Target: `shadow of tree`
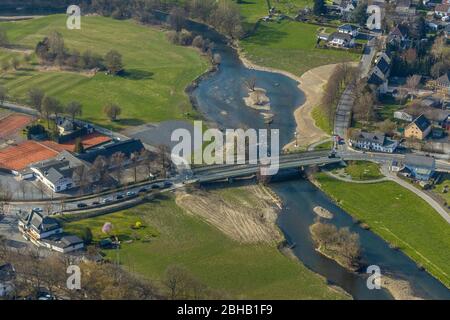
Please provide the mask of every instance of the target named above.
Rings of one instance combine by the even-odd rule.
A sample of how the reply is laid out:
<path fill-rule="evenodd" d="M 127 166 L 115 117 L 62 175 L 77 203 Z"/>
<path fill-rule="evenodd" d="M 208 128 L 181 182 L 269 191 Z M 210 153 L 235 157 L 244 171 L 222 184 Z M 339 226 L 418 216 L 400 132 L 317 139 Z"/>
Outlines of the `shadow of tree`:
<path fill-rule="evenodd" d="M 155 73 L 143 70 L 132 69 L 128 70 L 125 70 L 120 73 L 119 74 L 120 77 L 131 80 L 146 80 L 151 79 L 154 74 Z"/>

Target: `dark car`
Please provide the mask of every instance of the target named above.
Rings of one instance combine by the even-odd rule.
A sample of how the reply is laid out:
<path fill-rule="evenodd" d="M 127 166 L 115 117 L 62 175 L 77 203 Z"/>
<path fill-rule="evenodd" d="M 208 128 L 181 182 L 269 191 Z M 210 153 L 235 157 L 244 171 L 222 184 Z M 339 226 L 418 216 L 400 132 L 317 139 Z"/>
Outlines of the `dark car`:
<path fill-rule="evenodd" d="M 159 189 L 161 186 L 158 184 L 154 184 L 150 187 L 153 189 Z"/>
<path fill-rule="evenodd" d="M 164 187 L 167 188 L 168 188 L 174 185 L 173 184 L 171 181 L 165 181 L 164 183 Z"/>
<path fill-rule="evenodd" d="M 88 206 L 86 203 L 78 203 L 77 206 L 79 208 L 84 208 Z"/>
<path fill-rule="evenodd" d="M 95 206 L 100 204 L 100 202 L 96 201 L 95 201 L 91 204 Z"/>
<path fill-rule="evenodd" d="M 142 188 L 137 192 L 142 193 L 146 193 L 148 191 L 147 188 Z"/>
<path fill-rule="evenodd" d="M 116 196 L 116 199 L 119 200 L 124 198 L 124 195 L 122 194 L 120 194 Z"/>

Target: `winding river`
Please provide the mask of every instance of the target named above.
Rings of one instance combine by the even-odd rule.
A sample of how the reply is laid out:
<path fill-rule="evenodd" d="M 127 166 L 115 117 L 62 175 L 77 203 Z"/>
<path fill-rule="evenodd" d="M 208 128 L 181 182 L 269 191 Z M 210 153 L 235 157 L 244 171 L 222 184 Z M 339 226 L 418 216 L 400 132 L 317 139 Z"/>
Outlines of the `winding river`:
<path fill-rule="evenodd" d="M 417 296 L 429 299 L 450 299 L 450 290 L 428 273 L 419 269 L 414 261 L 398 250 L 391 249 L 385 241 L 370 231 L 362 229 L 353 219 L 322 192 L 309 182 L 301 179 L 298 171 L 281 173 L 278 180 L 270 186 L 283 199 L 284 206 L 278 220 L 278 224 L 289 243 L 296 244 L 292 251 L 308 268 L 324 276 L 330 284 L 334 284 L 344 289 L 356 299 L 393 299 L 386 290 L 369 290 L 367 286 L 367 274 L 362 270 L 358 273 L 350 272 L 316 251 L 310 235 L 309 228 L 316 216 L 313 211 L 314 206 L 321 206 L 334 213 L 334 217 L 330 222 L 339 227 L 349 227 L 351 231 L 359 234 L 362 251 L 362 260 L 364 265 L 378 265 L 383 273 L 409 282 Z M 296 108 L 304 102 L 304 95 L 298 88 L 298 84 L 295 80 L 277 73 L 261 71 L 246 68 L 241 62 L 235 50 L 229 46 L 223 36 L 199 23 L 191 22 L 188 28 L 215 42 L 214 52 L 221 55 L 221 63 L 218 71 L 204 78 L 191 94 L 196 102 L 197 107 L 209 121 L 216 123 L 220 128 L 235 128 L 239 127 L 258 128 L 266 128 L 261 112 L 247 107 L 242 100 L 248 93 L 243 84 L 244 80 L 252 77 L 256 78 L 257 87 L 265 89 L 270 100 L 274 116 L 271 128 L 280 128 L 280 143 L 284 145 L 293 140 L 296 125 L 293 113 Z"/>
<path fill-rule="evenodd" d="M 378 265 L 384 273 L 409 281 L 417 295 L 429 299 L 450 299 L 450 290 L 426 272 L 419 270 L 414 261 L 399 251 L 391 249 L 387 243 L 372 232 L 364 229 L 354 222 L 351 216 L 341 209 L 329 198 L 308 181 L 300 179 L 298 171 L 280 173 L 271 186 L 285 203 L 277 223 L 288 241 L 296 244 L 292 251 L 305 265 L 313 271 L 324 276 L 330 284 L 334 284 L 344 289 L 356 299 L 393 299 L 386 290 L 369 290 L 366 284 L 367 276 L 364 272 L 356 273 L 350 272 L 315 251 L 308 227 L 313 223 L 315 216 L 313 209 L 316 205 L 323 207 L 334 213 L 334 218 L 330 222 L 339 227 L 347 227 L 359 234 L 362 250 L 362 258 L 365 265 Z M 197 107 L 207 119 L 223 128 L 247 127 L 252 128 L 267 128 L 260 112 L 246 107 L 242 98 L 248 94 L 242 83 L 246 78 L 256 77 L 257 87 L 265 89 L 270 99 L 274 116 L 271 128 L 280 128 L 280 143 L 284 145 L 293 139 L 293 135 L 296 125 L 293 115 L 294 110 L 304 102 L 304 96 L 297 86 L 297 82 L 281 74 L 252 70 L 243 66 L 235 50 L 228 46 L 225 38 L 204 25 L 190 21 L 187 28 L 215 42 L 214 53 L 221 54 L 221 64 L 218 71 L 204 78 L 191 94 L 196 102 Z M 54 12 L 18 12 L 13 10 L 7 13 L 12 15 L 33 14 L 49 14 Z M 161 13 L 161 19 L 165 19 L 164 14 Z"/>

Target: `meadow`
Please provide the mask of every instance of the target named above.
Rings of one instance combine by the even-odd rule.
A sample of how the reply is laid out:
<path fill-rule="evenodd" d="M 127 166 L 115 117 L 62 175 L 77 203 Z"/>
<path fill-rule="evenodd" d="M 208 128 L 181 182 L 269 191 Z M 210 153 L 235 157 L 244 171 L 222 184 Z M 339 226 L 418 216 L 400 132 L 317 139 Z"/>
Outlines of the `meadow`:
<path fill-rule="evenodd" d="M 358 184 L 341 182 L 320 172 L 316 177 L 322 188 L 326 193 L 336 200 L 343 209 L 356 218 L 370 226 L 371 230 L 378 234 L 394 246 L 402 250 L 414 260 L 450 288 L 450 225 L 423 200 L 410 191 L 393 182 L 386 182 L 370 184 Z"/>
<path fill-rule="evenodd" d="M 123 76 L 110 76 L 100 72 L 92 77 L 76 72 L 37 70 L 37 65 L 23 66 L 16 71 L 10 71 L 0 77 L 0 84 L 8 88 L 11 99 L 21 103 L 27 103 L 27 93 L 30 88 L 37 87 L 66 103 L 75 99 L 83 104 L 83 118 L 95 123 L 120 129 L 128 126 L 173 119 L 188 119 L 194 112 L 184 89 L 198 76 L 208 69 L 209 64 L 206 58 L 202 57 L 196 50 L 171 44 L 166 38 L 165 33 L 159 29 L 140 25 L 130 20 L 122 21 L 96 16 L 83 17 L 81 30 L 67 30 L 65 15 L 53 15 L 26 21 L 1 23 L 0 27 L 6 29 L 10 42 L 32 51 L 38 42 L 53 31 L 59 31 L 63 36 L 67 48 L 83 52 L 87 50 L 102 55 L 112 49 L 117 50 L 123 57 L 125 72 Z M 102 111 L 104 105 L 111 102 L 116 103 L 123 109 L 119 122 L 113 124 L 106 118 Z M 9 60 L 15 55 L 23 56 L 23 54 L 0 49 L 0 61 Z M 33 57 L 32 62 L 37 62 Z"/>
<path fill-rule="evenodd" d="M 322 278 L 310 271 L 297 260 L 282 254 L 275 245 L 240 243 L 230 239 L 217 229 L 200 218 L 188 214 L 175 204 L 173 197 L 162 199 L 131 209 L 104 216 L 68 223 L 64 227 L 68 232 L 80 233 L 84 227 L 89 226 L 94 233 L 94 242 L 107 236 L 100 231 L 104 222 L 110 222 L 114 225 L 113 233 L 117 234 L 122 241 L 120 250 L 104 250 L 111 260 L 119 259 L 123 266 L 148 278 L 160 283 L 168 266 L 177 265 L 185 267 L 196 277 L 211 288 L 224 291 L 233 298 L 266 299 L 341 299 L 346 296 L 329 288 Z M 138 220 L 144 227 L 138 230 L 132 230 L 130 226 L 135 225 Z"/>

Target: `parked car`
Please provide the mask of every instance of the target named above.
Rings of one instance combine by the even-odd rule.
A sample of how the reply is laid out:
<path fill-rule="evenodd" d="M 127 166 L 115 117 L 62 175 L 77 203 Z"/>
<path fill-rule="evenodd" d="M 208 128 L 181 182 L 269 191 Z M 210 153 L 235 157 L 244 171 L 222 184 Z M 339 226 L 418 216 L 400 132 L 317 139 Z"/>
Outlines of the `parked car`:
<path fill-rule="evenodd" d="M 124 195 L 122 194 L 118 194 L 116 197 L 117 200 L 123 199 L 124 197 Z"/>
<path fill-rule="evenodd" d="M 158 184 L 154 184 L 150 187 L 153 189 L 158 189 L 162 187 Z"/>
<path fill-rule="evenodd" d="M 79 208 L 84 208 L 88 206 L 86 203 L 78 203 L 77 206 Z"/>
<path fill-rule="evenodd" d="M 164 187 L 167 188 L 168 188 L 174 185 L 173 184 L 171 181 L 165 181 L 164 183 Z"/>
<path fill-rule="evenodd" d="M 99 201 L 96 201 L 92 202 L 92 206 L 93 204 L 95 206 L 100 204 L 100 202 Z"/>
<path fill-rule="evenodd" d="M 141 193 L 145 193 L 149 190 L 146 188 L 142 188 L 137 192 Z"/>
<path fill-rule="evenodd" d="M 130 191 L 126 193 L 126 196 L 130 197 L 136 195 L 136 192 L 132 191 Z"/>
<path fill-rule="evenodd" d="M 104 198 L 104 200 L 103 198 L 101 202 L 104 204 L 111 202 L 112 202 L 112 199 L 110 198 Z"/>
<path fill-rule="evenodd" d="M 39 207 L 36 207 L 32 209 L 33 211 L 38 213 L 43 212 L 43 209 Z"/>

